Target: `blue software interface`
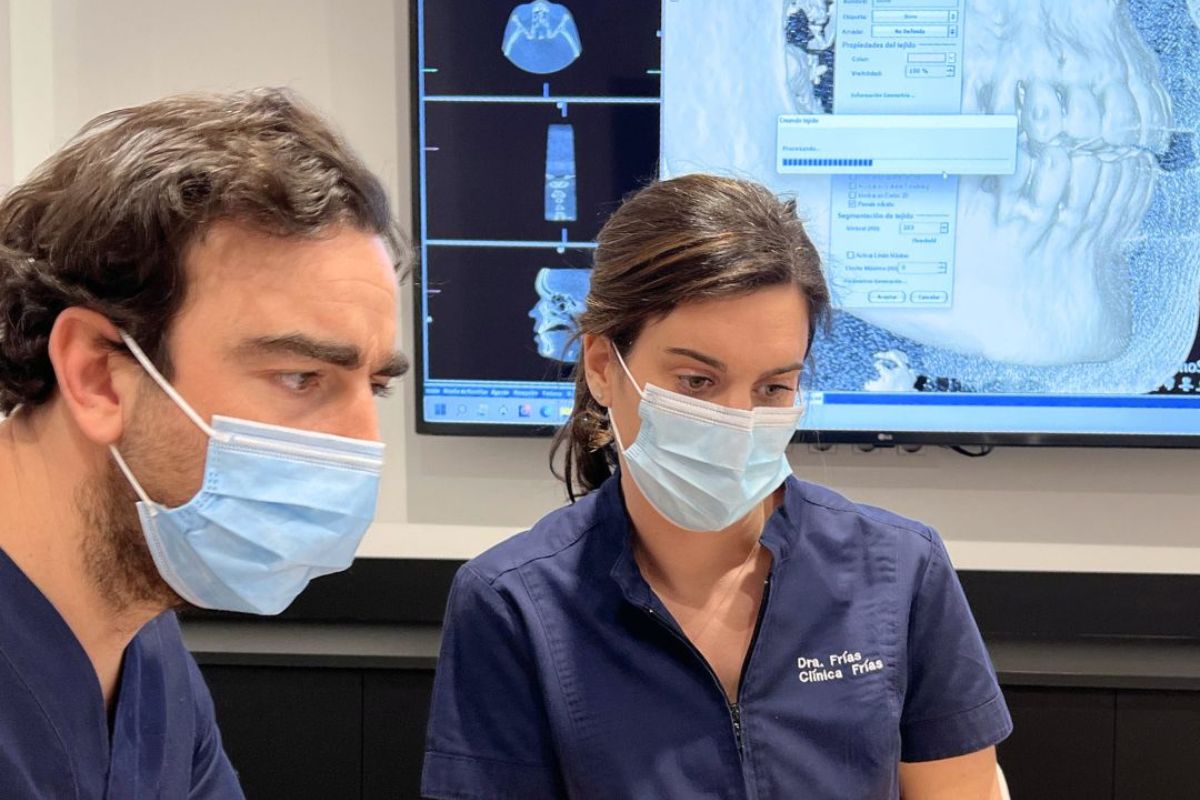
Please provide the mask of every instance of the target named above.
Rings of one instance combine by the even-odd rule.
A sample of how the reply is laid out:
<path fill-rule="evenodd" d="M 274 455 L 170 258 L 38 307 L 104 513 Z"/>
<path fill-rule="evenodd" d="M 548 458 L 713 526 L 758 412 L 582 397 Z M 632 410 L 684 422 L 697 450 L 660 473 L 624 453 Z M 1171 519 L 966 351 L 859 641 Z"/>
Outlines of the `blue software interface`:
<path fill-rule="evenodd" d="M 793 198 L 824 260 L 835 306 L 832 324 L 813 342 L 802 427 L 818 431 L 955 433 L 1200 436 L 1200 79 L 1200 0 L 708 0 L 531 2 L 428 0 L 417 4 L 418 226 L 421 420 L 432 431 L 451 432 L 464 425 L 556 425 L 571 413 L 574 318 L 583 307 L 595 235 L 622 196 L 657 175 L 709 172 L 751 178 Z"/>

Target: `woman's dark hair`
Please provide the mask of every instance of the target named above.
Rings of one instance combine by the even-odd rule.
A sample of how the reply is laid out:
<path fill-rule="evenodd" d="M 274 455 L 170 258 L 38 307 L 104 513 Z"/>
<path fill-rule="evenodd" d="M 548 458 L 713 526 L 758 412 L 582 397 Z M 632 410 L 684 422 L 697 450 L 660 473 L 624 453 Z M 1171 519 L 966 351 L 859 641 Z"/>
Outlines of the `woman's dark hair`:
<path fill-rule="evenodd" d="M 57 387 L 48 352 L 48 339 L 58 315 L 67 307 L 82 306 L 101 312 L 137 340 L 164 373 L 171 374 L 165 338 L 188 290 L 183 261 L 186 249 L 217 220 L 233 220 L 268 234 L 284 237 L 314 237 L 336 225 L 348 225 L 385 238 L 399 273 L 407 267 L 412 251 L 392 219 L 384 188 L 331 127 L 289 90 L 259 89 L 228 94 L 180 95 L 104 114 L 88 123 L 76 137 L 0 200 L 0 413 L 9 413 L 18 405 L 37 406 L 50 398 Z"/>
<path fill-rule="evenodd" d="M 749 181 L 696 174 L 653 183 L 629 196 L 600 230 L 585 310 L 578 318 L 578 335 L 591 334 L 608 338 L 625 356 L 647 324 L 664 317 L 683 303 L 738 297 L 767 287 L 792 284 L 807 300 L 810 343 L 817 326 L 828 318 L 830 299 L 819 256 L 798 218 L 794 200 L 781 200 L 764 187 Z M 556 436 L 550 455 L 553 473 L 564 482 L 571 501 L 594 490 L 612 474 L 615 463 L 607 411 L 591 396 L 581 358 L 575 373 L 575 400 L 572 415 Z"/>

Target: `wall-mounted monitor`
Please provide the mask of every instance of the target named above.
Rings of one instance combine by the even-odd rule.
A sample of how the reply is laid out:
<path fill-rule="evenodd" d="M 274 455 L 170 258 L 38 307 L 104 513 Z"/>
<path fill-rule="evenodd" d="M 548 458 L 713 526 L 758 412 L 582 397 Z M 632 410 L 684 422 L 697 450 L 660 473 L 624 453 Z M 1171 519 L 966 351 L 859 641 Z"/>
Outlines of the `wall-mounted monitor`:
<path fill-rule="evenodd" d="M 413 0 L 415 228 L 421 259 L 416 295 L 418 431 L 445 434 L 548 434 L 572 406 L 573 320 L 586 294 L 594 236 L 622 196 L 654 177 L 701 171 L 751 178 L 796 199 L 810 234 L 823 254 L 835 304 L 832 326 L 814 340 L 800 437 L 831 442 L 1200 445 L 1200 2 L 1193 0 L 712 0 L 522 2 Z"/>

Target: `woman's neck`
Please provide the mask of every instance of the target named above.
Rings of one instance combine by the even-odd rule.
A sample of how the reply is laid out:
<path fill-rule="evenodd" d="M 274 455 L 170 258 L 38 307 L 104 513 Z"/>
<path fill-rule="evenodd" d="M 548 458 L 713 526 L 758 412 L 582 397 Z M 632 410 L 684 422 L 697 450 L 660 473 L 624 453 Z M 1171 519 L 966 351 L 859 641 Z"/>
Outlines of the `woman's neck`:
<path fill-rule="evenodd" d="M 635 559 L 645 578 L 656 590 L 663 591 L 683 602 L 695 603 L 703 600 L 717 583 L 734 571 L 741 570 L 758 542 L 766 521 L 782 501 L 784 486 L 779 488 L 739 521 L 721 531 L 699 532 L 684 529 L 670 523 L 650 505 L 627 471 L 621 472 L 621 487 L 633 527 Z"/>

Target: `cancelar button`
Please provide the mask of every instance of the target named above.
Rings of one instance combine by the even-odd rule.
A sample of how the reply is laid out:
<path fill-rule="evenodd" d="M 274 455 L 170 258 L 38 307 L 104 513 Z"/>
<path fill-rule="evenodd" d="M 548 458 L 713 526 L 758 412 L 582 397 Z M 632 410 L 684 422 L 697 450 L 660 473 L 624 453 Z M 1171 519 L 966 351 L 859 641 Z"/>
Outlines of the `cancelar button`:
<path fill-rule="evenodd" d="M 946 303 L 948 300 L 948 293 L 943 291 L 918 291 L 912 293 L 911 300 L 913 303 L 930 304 L 935 304 Z"/>
<path fill-rule="evenodd" d="M 868 302 L 874 304 L 900 304 L 906 301 L 906 293 L 902 291 L 874 291 L 869 293 L 868 298 Z"/>

